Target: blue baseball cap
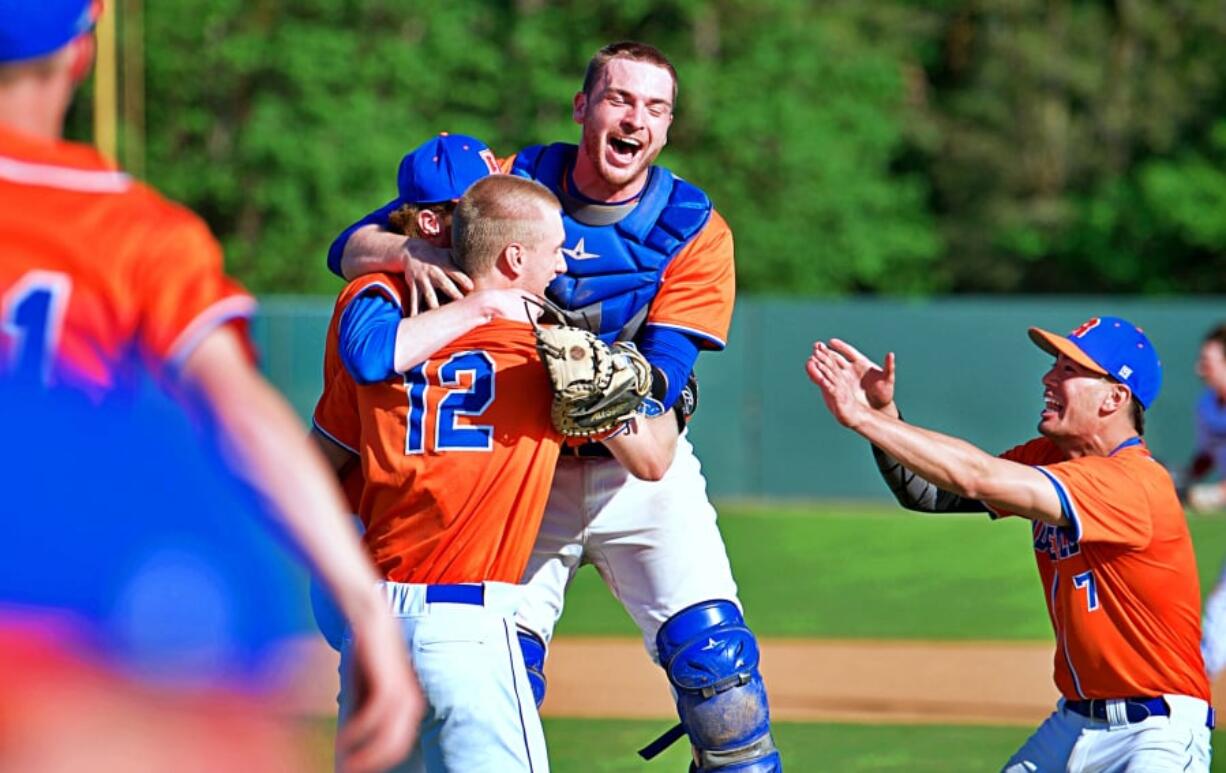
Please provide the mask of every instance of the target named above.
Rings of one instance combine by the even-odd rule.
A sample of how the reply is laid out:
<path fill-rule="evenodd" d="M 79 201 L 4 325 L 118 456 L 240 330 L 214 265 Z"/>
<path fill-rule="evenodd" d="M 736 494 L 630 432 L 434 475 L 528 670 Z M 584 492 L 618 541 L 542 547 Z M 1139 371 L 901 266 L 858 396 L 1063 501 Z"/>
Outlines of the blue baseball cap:
<path fill-rule="evenodd" d="M 430 204 L 459 200 L 471 184 L 488 175 L 500 172 L 493 153 L 485 143 L 466 135 L 441 133 L 405 155 L 398 169 L 399 198 L 405 204 Z"/>
<path fill-rule="evenodd" d="M 92 28 L 101 10 L 101 3 L 96 0 L 0 0 L 0 64 L 34 59 L 53 53 Z"/>
<path fill-rule="evenodd" d="M 1032 326 L 1028 332 L 1032 341 L 1043 350 L 1053 355 L 1063 354 L 1085 367 L 1110 377 L 1129 388 L 1142 407 L 1148 409 L 1159 394 L 1162 380 L 1162 367 L 1156 351 L 1142 329 L 1122 318 L 1106 316 L 1091 318 L 1064 337 Z"/>

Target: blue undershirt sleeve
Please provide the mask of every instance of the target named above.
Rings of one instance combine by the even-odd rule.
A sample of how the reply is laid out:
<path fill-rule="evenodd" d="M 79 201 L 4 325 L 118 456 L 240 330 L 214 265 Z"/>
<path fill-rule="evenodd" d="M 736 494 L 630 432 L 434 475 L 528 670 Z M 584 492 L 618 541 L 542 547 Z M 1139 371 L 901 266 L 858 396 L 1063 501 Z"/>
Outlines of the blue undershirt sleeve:
<path fill-rule="evenodd" d="M 339 326 L 339 351 L 343 364 L 358 384 L 377 383 L 395 375 L 394 364 L 396 334 L 402 317 L 400 306 L 373 288 L 349 302 L 342 315 Z"/>
<path fill-rule="evenodd" d="M 653 367 L 663 373 L 667 380 L 667 388 L 662 398 L 658 397 L 658 392 L 652 390 L 667 411 L 676 403 L 700 352 L 697 343 L 689 335 L 672 328 L 647 326 L 642 334 L 639 345 L 641 351 Z"/>
<path fill-rule="evenodd" d="M 387 228 L 388 222 L 388 216 L 402 205 L 401 201 L 397 198 L 372 212 L 348 227 L 333 241 L 328 250 L 328 266 L 331 271 L 338 276 L 343 276 L 341 269 L 343 255 L 346 244 L 353 232 L 364 226 L 372 224 Z"/>

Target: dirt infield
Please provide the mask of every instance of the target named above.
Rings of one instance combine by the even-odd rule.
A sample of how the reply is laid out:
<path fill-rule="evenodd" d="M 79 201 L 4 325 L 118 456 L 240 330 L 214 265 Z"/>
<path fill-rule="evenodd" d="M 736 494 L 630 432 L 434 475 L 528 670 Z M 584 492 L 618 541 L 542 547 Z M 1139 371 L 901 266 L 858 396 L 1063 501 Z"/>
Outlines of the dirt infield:
<path fill-rule="evenodd" d="M 815 721 L 1003 725 L 1035 725 L 1052 710 L 1058 696 L 1051 682 L 1052 644 L 1035 643 L 769 639 L 763 641 L 763 670 L 771 698 L 772 716 L 783 721 Z M 546 670 L 550 688 L 542 714 L 555 717 L 669 719 L 674 716 L 664 672 L 649 661 L 638 639 L 566 638 L 553 641 Z M 336 656 L 317 637 L 296 646 L 290 703 L 300 713 L 327 714 L 335 712 Z M 1215 695 L 1226 694 L 1226 682 L 1215 686 Z"/>

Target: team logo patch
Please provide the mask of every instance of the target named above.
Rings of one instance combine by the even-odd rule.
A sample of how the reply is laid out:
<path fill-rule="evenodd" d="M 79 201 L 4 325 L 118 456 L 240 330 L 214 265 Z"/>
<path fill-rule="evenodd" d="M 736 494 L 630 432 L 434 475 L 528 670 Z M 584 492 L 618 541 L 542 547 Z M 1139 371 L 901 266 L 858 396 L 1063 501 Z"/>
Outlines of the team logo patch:
<path fill-rule="evenodd" d="M 1070 337 L 1078 338 L 1082 337 L 1091 330 L 1097 327 L 1101 321 L 1099 317 L 1093 317 L 1085 322 L 1070 333 Z"/>
<path fill-rule="evenodd" d="M 580 238 L 574 248 L 563 248 L 561 252 L 569 259 L 579 261 L 601 257 L 596 253 L 590 253 L 586 251 L 584 238 Z"/>
<path fill-rule="evenodd" d="M 486 164 L 488 169 L 491 174 L 497 174 L 501 171 L 498 166 L 496 157 L 490 149 L 488 148 L 479 151 L 478 155 Z"/>

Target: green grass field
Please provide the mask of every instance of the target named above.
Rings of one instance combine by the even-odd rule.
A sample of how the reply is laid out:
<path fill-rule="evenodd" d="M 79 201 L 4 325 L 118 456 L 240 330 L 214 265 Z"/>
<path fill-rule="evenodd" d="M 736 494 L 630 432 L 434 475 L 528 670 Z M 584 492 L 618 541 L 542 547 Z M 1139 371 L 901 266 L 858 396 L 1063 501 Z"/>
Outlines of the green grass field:
<path fill-rule="evenodd" d="M 818 505 L 781 507 L 721 506 L 721 523 L 751 625 L 762 636 L 1049 640 L 1050 632 L 1031 551 L 1027 523 L 1015 518 L 994 524 L 985 517 L 912 515 L 887 506 Z M 943 773 L 996 770 L 1034 728 L 854 725 L 779 723 L 776 734 L 789 771 L 939 771 Z M 649 765 L 636 758 L 633 751 L 663 729 L 660 723 L 555 719 L 545 722 L 555 773 L 594 771 L 684 771 L 688 752 L 680 743 Z M 637 630 L 592 569 L 581 570 L 569 593 L 559 635 L 637 635 Z M 1191 521 L 1203 590 L 1207 593 L 1226 554 L 1226 519 L 1195 518 Z M 1226 735 L 1215 733 L 1215 740 L 1226 744 Z M 1213 767 L 1226 771 L 1226 762 Z"/>
<path fill-rule="evenodd" d="M 897 639 L 1004 639 L 1049 641 L 1050 633 L 1028 538 L 1028 525 L 1018 518 L 994 524 L 985 517 L 914 515 L 886 506 L 816 505 L 778 507 L 722 506 L 720 520 L 751 624 L 763 636 L 892 638 Z M 944 773 L 995 771 L 1034 729 L 1029 727 L 882 726 L 777 722 L 775 733 L 789 773 L 896 771 Z M 564 719 L 547 719 L 545 723 L 553 773 L 645 772 L 682 773 L 688 765 L 688 747 L 680 742 L 649 764 L 639 759 L 634 751 L 667 728 L 664 722 Z M 559 635 L 638 635 L 637 629 L 606 590 L 596 572 L 582 569 L 569 593 Z M 1207 593 L 1226 554 L 1226 519 L 1195 518 L 1191 521 L 1203 590 Z M 328 753 L 333 724 L 319 723 L 320 758 Z M 1225 733 L 1215 733 L 1215 742 L 1226 744 Z M 1226 761 L 1212 768 L 1226 773 Z"/>

